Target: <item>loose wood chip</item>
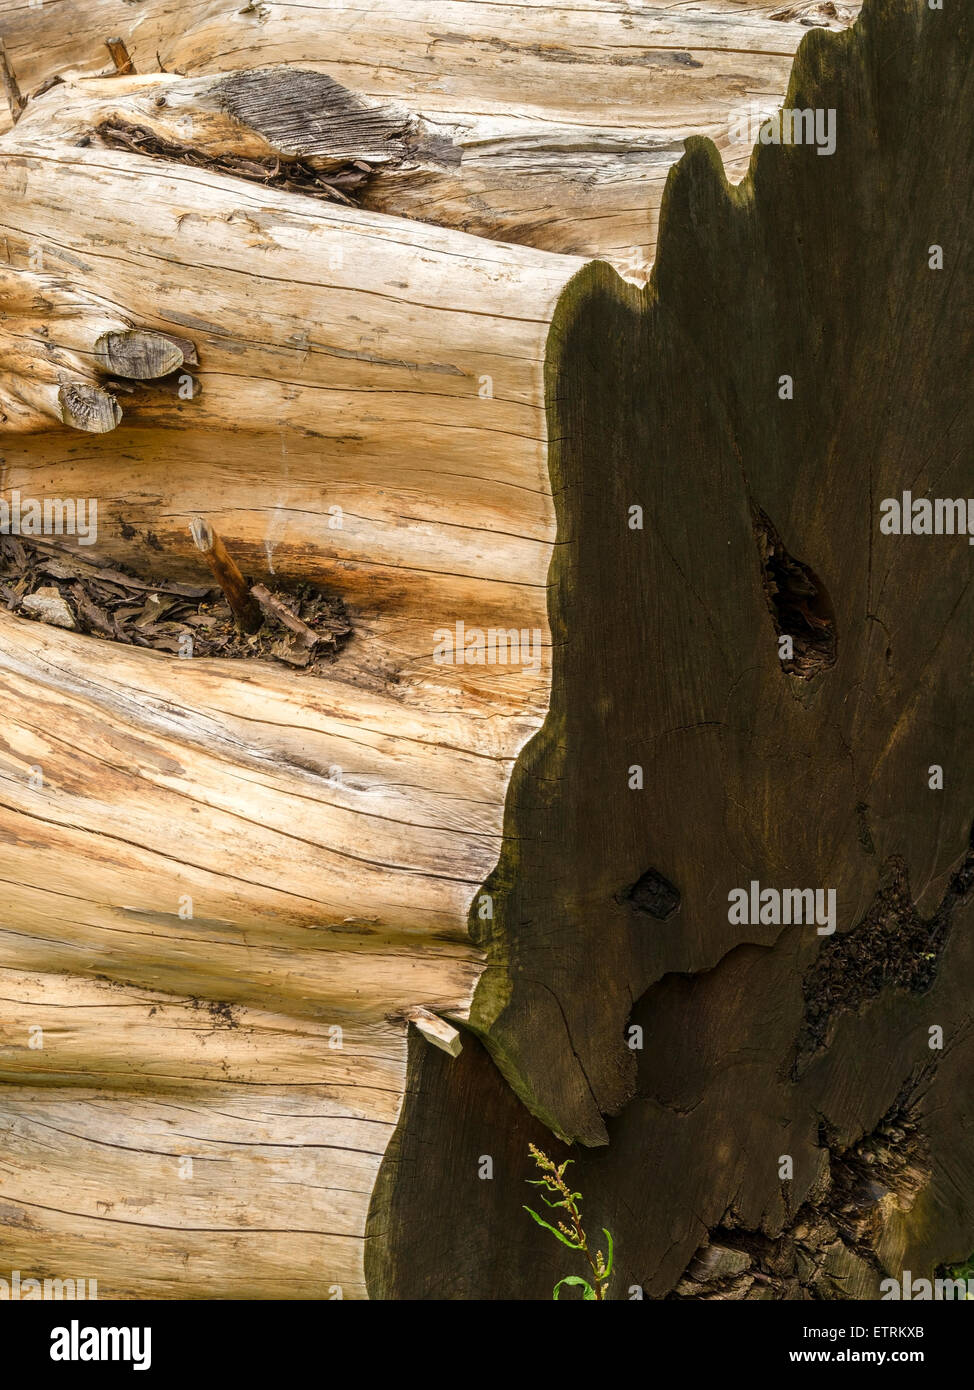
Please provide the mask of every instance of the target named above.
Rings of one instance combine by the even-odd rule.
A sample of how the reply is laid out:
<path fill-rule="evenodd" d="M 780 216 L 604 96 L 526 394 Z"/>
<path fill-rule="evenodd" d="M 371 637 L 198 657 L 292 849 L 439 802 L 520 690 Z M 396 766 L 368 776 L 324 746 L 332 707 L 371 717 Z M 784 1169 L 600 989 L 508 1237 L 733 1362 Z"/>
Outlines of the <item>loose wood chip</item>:
<path fill-rule="evenodd" d="M 66 629 L 75 629 L 76 623 L 69 607 L 56 588 L 46 586 L 35 593 L 24 597 L 21 602 L 21 609 L 25 614 L 51 625 Z"/>
<path fill-rule="evenodd" d="M 407 1018 L 430 1043 L 454 1058 L 458 1056 L 462 1050 L 462 1041 L 459 1031 L 443 1019 L 425 1008 L 418 1007 L 407 1012 Z"/>

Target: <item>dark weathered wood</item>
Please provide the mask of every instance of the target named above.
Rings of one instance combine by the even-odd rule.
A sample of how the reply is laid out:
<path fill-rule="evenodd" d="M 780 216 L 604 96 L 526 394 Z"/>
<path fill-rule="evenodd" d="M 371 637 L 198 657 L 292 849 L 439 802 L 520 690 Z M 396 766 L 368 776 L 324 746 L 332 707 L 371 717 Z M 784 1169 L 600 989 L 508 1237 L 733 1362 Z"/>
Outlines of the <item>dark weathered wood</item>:
<path fill-rule="evenodd" d="M 410 1046 L 410 1089 L 371 1207 L 366 1265 L 371 1296 L 396 1299 L 550 1299 L 554 1282 L 576 1268 L 573 1255 L 537 1229 L 521 1210 L 532 1194 L 529 1143 L 539 1144 L 559 1161 L 571 1157 L 573 1187 L 583 1194 L 586 1223 L 614 1234 L 617 1267 L 608 1298 L 878 1298 L 883 1271 L 929 1277 L 942 1263 L 966 1260 L 974 1244 L 968 1195 L 974 1183 L 974 1124 L 966 1098 L 974 1056 L 974 1034 L 953 1029 L 953 1044 L 932 1069 L 923 1066 L 929 1020 L 968 1017 L 974 911 L 968 904 L 953 936 L 928 996 L 885 994 L 875 1012 L 846 1024 L 838 1046 L 809 1091 L 805 1113 L 788 1125 L 790 1098 L 772 1042 L 763 1040 L 752 1003 L 773 1012 L 777 989 L 794 999 L 794 961 L 788 955 L 742 947 L 711 973 L 668 976 L 638 1002 L 631 1021 L 644 1029 L 635 1093 L 621 1115 L 607 1120 L 608 1146 L 562 1146 L 517 1100 L 477 1040 L 465 1037 L 462 1055 L 452 1061 L 417 1040 Z M 734 1278 L 721 1278 L 712 1251 L 731 1249 L 736 1253 Z M 796 1159 L 796 1181 L 777 1182 L 777 1157 L 787 1151 Z M 831 1125 L 821 1128 L 817 1104 L 829 1106 Z M 479 1177 L 484 1157 L 492 1159 L 492 1178 Z"/>
<path fill-rule="evenodd" d="M 95 356 L 105 371 L 138 380 L 151 380 L 163 377 L 180 368 L 184 363 L 184 353 L 179 343 L 163 335 L 142 330 L 122 330 L 101 334 L 95 344 Z"/>
<path fill-rule="evenodd" d="M 105 433 L 115 429 L 122 419 L 121 407 L 112 395 L 98 387 L 84 383 L 69 383 L 59 387 L 58 398 L 61 415 L 65 424 L 89 433 Z"/>
<path fill-rule="evenodd" d="M 559 536 L 549 581 L 555 664 L 547 724 L 521 756 L 510 788 L 501 862 L 485 885 L 493 917 L 472 911 L 470 928 L 489 953 L 470 1019 L 516 1094 L 556 1134 L 609 1150 L 579 1154 L 578 1187 L 597 1198 L 620 1248 L 619 1298 L 630 1281 L 657 1297 L 672 1292 L 707 1241 L 750 1255 L 732 1297 L 876 1296 L 878 1277 L 966 1256 L 973 1246 L 971 1127 L 954 1093 L 971 1062 L 970 922 L 974 889 L 971 663 L 974 609 L 968 536 L 893 536 L 879 530 L 881 500 L 902 495 L 967 498 L 974 445 L 974 250 L 963 233 L 974 153 L 971 15 L 910 0 L 871 0 L 855 29 L 839 36 L 813 30 L 800 49 L 785 106 L 836 111 L 837 149 L 826 158 L 808 146 L 758 146 L 744 185 L 728 187 L 714 146 L 695 140 L 668 181 L 655 275 L 644 293 L 597 265 L 584 269 L 563 296 L 548 342 L 549 409 Z M 376 1211 L 373 1290 L 420 1297 L 433 1258 L 464 1296 L 546 1295 L 552 1268 L 514 1202 L 534 1125 L 488 1082 L 469 1048 L 451 1070 L 416 1050 L 410 1097 Z M 730 920 L 728 894 L 750 886 L 835 890 L 837 928 Z M 504 1181 L 477 1183 L 476 1153 L 494 1154 Z M 945 270 L 930 268 L 932 246 L 943 245 Z M 410 1211 L 439 1215 L 420 1232 Z M 677 1296 L 709 1296 L 691 1280 Z"/>

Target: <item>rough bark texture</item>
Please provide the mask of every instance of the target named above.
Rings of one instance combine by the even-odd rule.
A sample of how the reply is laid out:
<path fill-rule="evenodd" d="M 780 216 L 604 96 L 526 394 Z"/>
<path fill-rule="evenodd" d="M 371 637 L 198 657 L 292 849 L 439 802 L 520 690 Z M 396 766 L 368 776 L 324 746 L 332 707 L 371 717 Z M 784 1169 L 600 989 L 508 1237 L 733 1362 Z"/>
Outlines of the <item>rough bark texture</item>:
<path fill-rule="evenodd" d="M 192 528 L 216 535 L 273 615 L 279 581 L 313 583 L 344 601 L 353 638 L 314 674 L 263 661 L 191 660 L 28 620 L 14 593 L 0 612 L 0 875 L 6 883 L 0 966 L 0 1263 L 36 1274 L 96 1276 L 106 1297 L 547 1297 L 565 1262 L 523 1214 L 528 1142 L 575 1157 L 589 1225 L 612 1229 L 620 1259 L 613 1297 L 875 1297 L 880 1277 L 969 1256 L 974 1159 L 963 1081 L 970 1068 L 971 726 L 972 550 L 964 536 L 889 536 L 878 529 L 884 497 L 966 497 L 974 432 L 972 405 L 971 19 L 909 0 L 847 5 L 552 6 L 272 4 L 6 0 L 0 30 L 25 105 L 0 141 L 0 446 L 3 493 L 99 499 L 98 564 L 182 584 L 209 580 Z M 759 146 L 749 168 L 727 131 L 748 101 L 836 111 L 836 147 Z M 750 885 L 835 890 L 838 929 L 730 921 L 728 892 Z M 516 660 L 444 665 L 436 649 L 456 626 L 533 635 Z"/>

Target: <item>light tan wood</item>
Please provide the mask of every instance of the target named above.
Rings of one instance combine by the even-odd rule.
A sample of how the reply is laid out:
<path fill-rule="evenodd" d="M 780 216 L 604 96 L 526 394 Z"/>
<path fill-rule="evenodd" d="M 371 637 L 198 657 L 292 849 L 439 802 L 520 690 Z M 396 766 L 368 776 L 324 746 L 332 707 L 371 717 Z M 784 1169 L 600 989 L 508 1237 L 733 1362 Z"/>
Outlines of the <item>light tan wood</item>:
<path fill-rule="evenodd" d="M 62 974 L 0 969 L 0 1079 L 4 1084 L 2 1154 L 4 1219 L 0 1246 L 11 1267 L 97 1280 L 99 1297 L 363 1297 L 361 1234 L 377 1169 L 398 1113 L 404 1052 L 401 1028 L 382 1020 L 367 1025 L 344 1013 L 327 1022 Z"/>
<path fill-rule="evenodd" d="M 100 1298 L 364 1298 L 361 1225 L 391 1125 L 346 1117 L 320 1086 L 224 1087 L 220 1096 L 194 1099 L 128 1094 L 107 1098 L 101 1089 L 66 1098 L 63 1089 L 19 1087 L 5 1100 L 1 1160 L 4 1171 L 4 1265 L 23 1274 L 96 1279 Z"/>
<path fill-rule="evenodd" d="M 675 6 L 667 0 L 594 0 L 581 8 L 528 0 L 515 4 L 479 3 L 475 0 L 384 0 L 352 8 L 326 0 L 241 6 L 234 0 L 145 0 L 136 9 L 120 0 L 55 0 L 36 9 L 1 0 L 0 21 L 21 86 L 31 92 L 53 75 L 110 71 L 104 39 L 120 33 L 142 75 L 165 70 L 189 76 L 284 64 L 325 73 L 356 98 L 393 107 L 444 144 L 441 158 L 387 160 L 367 197 L 372 208 L 463 228 L 474 234 L 605 259 L 640 279 L 655 256 L 658 212 L 666 176 L 689 134 L 709 134 L 722 150 L 732 179 L 743 176 L 751 149 L 732 138 L 732 117 L 753 103 L 772 112 L 784 96 L 794 51 L 811 24 L 841 29 L 859 14 L 859 0 L 837 5 L 710 0 Z"/>
<path fill-rule="evenodd" d="M 467 903 L 496 858 L 508 761 L 489 754 L 478 731 L 325 681 L 318 697 L 288 674 L 259 668 L 234 680 L 223 662 L 187 662 L 113 647 L 111 664 L 93 665 L 91 641 L 4 616 L 0 677 L 6 712 L 0 819 L 7 912 L 0 941 L 4 974 L 0 1012 L 0 1075 L 5 1080 L 4 1131 L 13 1123 L 18 1140 L 3 1151 L 1 1247 L 16 1267 L 70 1273 L 74 1250 L 107 1294 L 187 1296 L 321 1296 L 334 1283 L 350 1298 L 362 1293 L 363 1238 L 369 1193 L 403 1093 L 405 1012 L 416 1003 L 464 1016 L 481 965 L 464 932 Z M 172 1158 L 155 1153 L 171 1125 L 171 1090 L 195 1092 L 180 1108 L 200 1128 L 215 1114 L 216 1143 L 234 1146 L 235 1167 L 204 1167 L 205 1183 L 181 1181 Z M 307 1142 L 362 1165 L 350 1116 L 366 1121 L 372 1158 L 352 1189 L 279 1135 L 291 1115 L 333 1118 L 307 1124 Z M 316 1192 L 306 1226 L 285 1208 L 307 1186 Z M 103 1202 L 119 1203 L 128 1226 L 107 1226 L 98 1211 Z M 50 1123 L 72 1138 L 57 1141 L 55 1170 L 45 1136 Z M 271 1232 L 273 1240 L 229 1238 L 252 1227 Z M 328 1050 L 334 1027 L 343 1030 L 343 1050 Z M 43 1049 L 31 1049 L 31 1026 L 43 1029 Z M 30 790 L 30 769 L 43 769 L 44 786 Z M 272 1161 L 251 1143 L 281 1146 Z M 25 1101 L 23 1086 L 43 1090 Z"/>
<path fill-rule="evenodd" d="M 63 143 L 44 135 L 40 101 L 0 154 L 5 203 L 3 491 L 97 499 L 99 552 L 158 575 L 208 580 L 188 524 L 199 515 L 215 528 L 251 578 L 312 578 L 344 595 L 356 628 L 352 643 L 323 677 L 301 677 L 277 665 L 180 658 L 113 645 L 0 612 L 0 681 L 5 711 L 0 830 L 7 908 L 0 937 L 0 968 L 42 981 L 4 1004 L 0 1072 L 15 1083 L 16 1146 L 5 1153 L 0 1195 L 11 1220 L 0 1228 L 4 1257 L 56 1275 L 77 1249 L 104 1290 L 122 1296 L 330 1295 L 360 1296 L 367 1199 L 404 1090 L 407 1014 L 421 1008 L 454 1044 L 438 1014 L 464 1019 L 483 963 L 465 927 L 474 895 L 497 861 L 510 769 L 545 714 L 550 649 L 544 584 L 555 529 L 546 458 L 542 369 L 548 318 L 577 261 L 257 187 L 225 175 Z M 268 1165 L 253 1134 L 254 1085 L 289 1121 L 291 1096 L 337 1098 L 373 1127 L 368 1157 L 334 1124 L 312 1133 L 368 1170 L 338 1184 L 287 1147 Z M 242 1147 L 231 1196 L 222 1167 L 209 1185 L 183 1182 L 162 1153 L 172 1089 L 193 1089 L 186 1106 L 202 1125 L 221 1104 L 211 1087 L 232 1093 L 237 1120 L 216 1117 L 219 1142 Z M 436 665 L 435 634 L 460 622 L 538 632 L 537 662 L 510 666 Z M 129 356 L 105 361 L 105 337 L 149 331 L 163 344 L 187 338 L 197 392 L 186 401 L 138 378 Z M 31 390 L 44 375 L 58 388 L 75 381 L 122 403 L 122 423 L 104 435 L 66 428 Z M 283 1194 L 311 1183 L 318 1191 L 307 1225 L 288 1219 Z M 135 1215 L 119 1229 L 99 1211 L 126 1192 Z M 54 1160 L 40 1155 L 51 1113 L 64 1133 Z M 271 1234 L 235 1257 L 234 1232 L 248 1226 Z M 104 1119 L 120 1139 L 92 1148 L 91 1130 Z M 332 1025 L 352 1040 L 337 1055 L 326 1052 Z M 35 1018 L 47 1039 L 41 1052 L 26 1045 Z"/>
<path fill-rule="evenodd" d="M 547 631 L 545 583 L 553 521 L 546 465 L 541 371 L 548 320 L 557 295 L 581 262 L 329 204 L 136 155 L 125 158 L 49 141 L 26 123 L 7 138 L 0 163 L 8 189 L 4 234 L 9 276 L 24 277 L 54 307 L 40 316 L 31 301 L 0 324 L 0 351 L 10 364 L 1 408 L 18 431 L 4 447 L 5 485 L 31 496 L 48 485 L 51 451 L 50 412 L 20 405 L 40 374 L 109 385 L 92 350 L 114 310 L 116 324 L 193 337 L 202 365 L 191 372 L 202 389 L 193 401 L 144 383 L 111 384 L 124 418 L 102 448 L 84 433 L 57 439 L 58 468 L 82 494 L 99 498 L 99 547 L 121 560 L 145 566 L 149 547 L 162 569 L 188 577 L 204 574 L 188 528 L 193 515 L 209 519 L 250 575 L 284 574 L 334 584 L 357 608 L 360 631 L 375 640 L 364 662 L 358 642 L 343 663 L 373 687 L 447 683 L 514 708 L 545 706 L 545 671 L 471 666 L 448 672 L 431 661 L 434 632 L 457 622 Z M 429 697 L 450 708 L 453 696 Z"/>

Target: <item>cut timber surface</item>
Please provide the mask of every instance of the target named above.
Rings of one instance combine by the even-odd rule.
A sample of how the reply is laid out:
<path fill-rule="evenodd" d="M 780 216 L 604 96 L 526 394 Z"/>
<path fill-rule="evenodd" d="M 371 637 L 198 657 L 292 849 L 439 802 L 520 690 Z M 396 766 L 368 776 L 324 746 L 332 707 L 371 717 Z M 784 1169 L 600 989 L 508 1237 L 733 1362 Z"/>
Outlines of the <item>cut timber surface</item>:
<path fill-rule="evenodd" d="M 613 1296 L 710 1297 L 704 1273 L 731 1259 L 734 1297 L 875 1297 L 880 1270 L 927 1270 L 974 1250 L 972 1107 L 957 1103 L 971 1066 L 972 585 L 966 537 L 883 535 L 878 504 L 889 495 L 967 496 L 971 451 L 972 247 L 962 239 L 972 155 L 971 19 L 907 0 L 848 5 L 668 5 L 280 4 L 0 0 L 0 35 L 27 105 L 0 140 L 0 444 L 2 496 L 97 498 L 97 558 L 155 580 L 207 581 L 191 523 L 216 534 L 265 604 L 279 581 L 314 583 L 343 598 L 354 636 L 319 675 L 254 660 L 183 659 L 25 620 L 13 594 L 0 611 L 0 879 L 0 1264 L 39 1276 L 97 1276 L 101 1297 L 545 1297 L 564 1268 L 522 1213 L 528 1142 L 576 1158 L 590 1226 L 611 1228 L 621 1263 Z M 727 132 L 742 105 L 835 110 L 837 148 L 759 146 L 750 166 Z M 729 920 L 728 892 L 749 884 L 834 890 L 837 929 Z M 121 41 L 135 72 L 115 71 L 106 41 Z"/>

